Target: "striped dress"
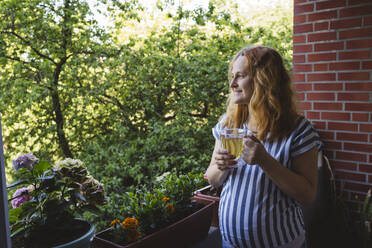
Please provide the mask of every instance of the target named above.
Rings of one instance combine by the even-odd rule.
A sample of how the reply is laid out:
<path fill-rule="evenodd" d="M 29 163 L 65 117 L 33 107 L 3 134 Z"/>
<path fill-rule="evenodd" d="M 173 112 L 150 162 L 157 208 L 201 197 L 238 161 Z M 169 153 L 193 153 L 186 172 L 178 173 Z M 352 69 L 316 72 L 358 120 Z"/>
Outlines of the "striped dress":
<path fill-rule="evenodd" d="M 263 171 L 258 165 L 246 165 L 232 169 L 224 184 L 220 199 L 219 208 L 219 219 L 221 235 L 224 241 L 235 247 L 277 247 L 290 243 L 305 232 L 304 227 L 302 211 L 299 204 L 280 190 Z M 306 118 L 301 117 L 298 126 L 288 137 L 275 140 L 271 142 L 263 141 L 262 143 L 267 151 L 272 156 L 284 166 L 291 169 L 291 162 L 293 158 L 309 150 L 315 146 L 320 150 L 322 146 L 319 136 Z M 222 124 L 224 117 L 212 130 L 215 138 L 219 141 L 219 130 L 223 129 Z M 242 159 L 239 163 L 245 163 Z M 243 128 L 248 129 L 244 125 Z"/>

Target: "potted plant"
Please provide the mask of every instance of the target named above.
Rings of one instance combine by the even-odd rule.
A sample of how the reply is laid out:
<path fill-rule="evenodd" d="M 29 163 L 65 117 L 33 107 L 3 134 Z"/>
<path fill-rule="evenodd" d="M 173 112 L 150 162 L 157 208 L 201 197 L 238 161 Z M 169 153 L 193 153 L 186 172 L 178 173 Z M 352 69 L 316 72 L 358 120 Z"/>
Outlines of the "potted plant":
<path fill-rule="evenodd" d="M 109 228 L 96 234 L 94 238 L 94 247 L 100 247 L 138 248 L 141 247 L 186 247 L 204 238 L 208 233 L 211 221 L 214 201 L 207 206 L 203 206 L 190 199 L 195 188 L 200 186 L 202 182 L 202 176 L 193 174 L 182 175 L 170 174 L 168 173 L 160 178 L 155 184 L 153 189 L 149 190 L 144 189 L 136 192 L 131 192 L 127 194 L 127 204 L 122 208 L 124 217 L 121 219 L 115 219 L 111 221 Z"/>
<path fill-rule="evenodd" d="M 65 247 L 90 247 L 90 241 L 94 234 L 94 226 L 90 223 L 82 219 L 76 218 L 86 210 L 94 211 L 98 211 L 97 206 L 105 203 L 104 186 L 91 176 L 81 160 L 70 158 L 57 162 L 55 166 L 45 161 L 41 161 L 31 153 L 19 157 L 13 161 L 13 167 L 17 173 L 15 175 L 18 180 L 8 185 L 8 190 L 16 189 L 9 200 L 13 208 L 9 210 L 9 216 L 11 228 L 12 247 L 36 247 L 40 248 L 47 247 L 56 247 L 60 248 Z"/>

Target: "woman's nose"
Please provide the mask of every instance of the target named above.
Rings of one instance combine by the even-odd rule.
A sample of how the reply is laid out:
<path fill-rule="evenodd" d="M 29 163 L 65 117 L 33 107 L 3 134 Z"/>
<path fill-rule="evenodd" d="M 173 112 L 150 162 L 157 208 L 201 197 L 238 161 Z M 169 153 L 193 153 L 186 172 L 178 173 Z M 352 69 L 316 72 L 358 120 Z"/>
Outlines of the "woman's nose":
<path fill-rule="evenodd" d="M 230 82 L 229 86 L 230 88 L 234 88 L 238 86 L 235 78 L 233 78 Z"/>

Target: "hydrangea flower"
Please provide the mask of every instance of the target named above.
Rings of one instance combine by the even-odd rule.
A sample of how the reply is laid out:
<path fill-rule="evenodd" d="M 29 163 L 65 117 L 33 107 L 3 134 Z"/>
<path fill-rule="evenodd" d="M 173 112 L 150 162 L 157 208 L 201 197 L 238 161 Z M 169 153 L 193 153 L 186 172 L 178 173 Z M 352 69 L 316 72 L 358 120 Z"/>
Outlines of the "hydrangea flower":
<path fill-rule="evenodd" d="M 29 168 L 29 170 L 33 166 L 38 163 L 38 158 L 31 153 L 28 153 L 20 156 L 16 159 L 12 161 L 12 165 L 14 169 L 15 170 L 17 171 L 22 168 Z"/>
<path fill-rule="evenodd" d="M 12 205 L 13 208 L 17 208 L 25 202 L 31 200 L 31 196 L 28 193 L 28 188 L 24 187 L 16 190 L 16 191 L 13 195 L 13 197 L 19 196 L 11 201 Z M 27 193 L 22 195 L 23 192 L 27 192 Z"/>

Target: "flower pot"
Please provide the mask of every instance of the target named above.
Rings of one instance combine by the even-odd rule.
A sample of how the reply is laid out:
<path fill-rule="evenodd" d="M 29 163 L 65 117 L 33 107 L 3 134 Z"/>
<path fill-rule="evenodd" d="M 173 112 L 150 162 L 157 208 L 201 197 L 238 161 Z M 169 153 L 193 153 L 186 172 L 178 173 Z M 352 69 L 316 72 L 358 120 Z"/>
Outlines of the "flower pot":
<path fill-rule="evenodd" d="M 213 189 L 211 185 L 209 185 L 205 187 L 195 191 L 194 194 L 194 199 L 199 203 L 204 205 L 209 203 L 209 201 L 213 201 L 215 202 L 213 212 L 213 214 L 211 226 L 218 227 L 219 227 L 218 211 L 221 189 L 221 188 L 214 190 Z"/>
<path fill-rule="evenodd" d="M 81 237 L 77 238 L 74 240 L 67 243 L 52 247 L 53 248 L 89 248 L 91 247 L 91 243 L 94 236 L 95 230 L 94 225 L 85 220 L 77 219 L 78 221 L 82 222 L 86 222 L 87 225 L 89 225 L 89 230 L 84 234 Z"/>
<path fill-rule="evenodd" d="M 84 229 L 81 231 L 81 235 L 71 240 L 71 236 L 67 234 L 62 234 L 56 233 L 56 235 L 52 235 L 51 233 L 47 233 L 42 232 L 41 235 L 47 236 L 49 241 L 46 245 L 39 242 L 43 240 L 43 239 L 39 237 L 35 239 L 28 243 L 29 246 L 34 247 L 40 247 L 63 248 L 90 248 L 91 244 L 95 231 L 94 225 L 89 222 L 85 220 L 79 219 L 75 219 L 77 225 L 82 225 Z M 25 242 L 22 237 L 24 233 L 19 233 L 21 234 L 15 236 L 12 240 L 12 247 L 24 247 Z M 52 242 L 55 242 L 56 245 L 52 245 Z M 53 239 L 54 236 L 57 239 Z"/>
<path fill-rule="evenodd" d="M 185 247 L 190 247 L 190 245 L 194 244 L 206 237 L 208 233 L 212 219 L 212 215 L 215 203 L 213 201 L 209 201 L 209 203 L 202 208 L 190 215 L 168 226 L 137 241 L 125 246 L 114 243 L 108 239 L 110 233 L 112 229 L 110 228 L 96 234 L 93 240 L 93 248 L 147 248 L 160 247 L 164 248 Z"/>

